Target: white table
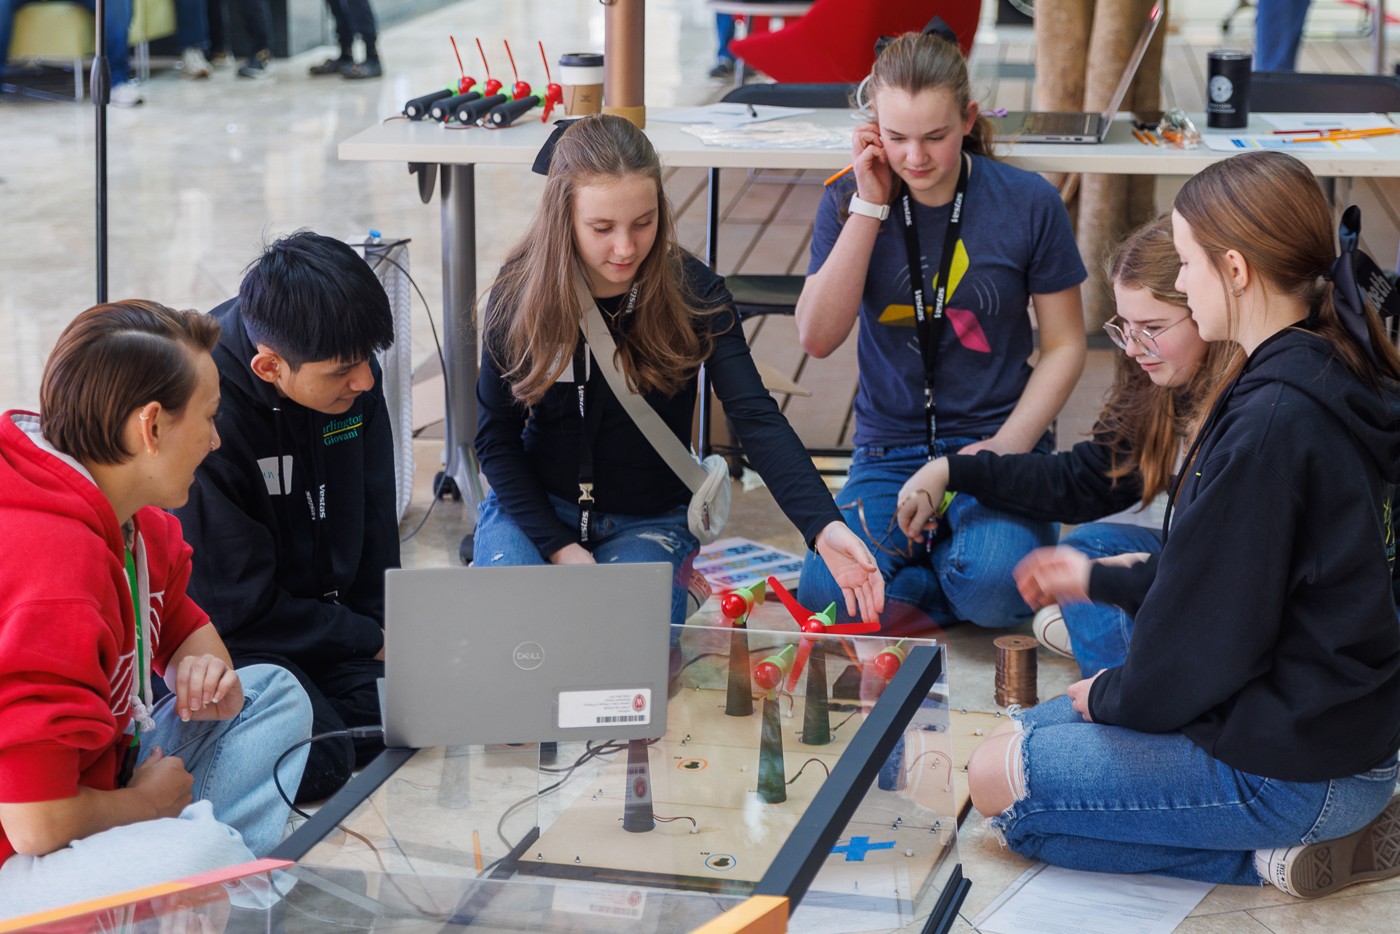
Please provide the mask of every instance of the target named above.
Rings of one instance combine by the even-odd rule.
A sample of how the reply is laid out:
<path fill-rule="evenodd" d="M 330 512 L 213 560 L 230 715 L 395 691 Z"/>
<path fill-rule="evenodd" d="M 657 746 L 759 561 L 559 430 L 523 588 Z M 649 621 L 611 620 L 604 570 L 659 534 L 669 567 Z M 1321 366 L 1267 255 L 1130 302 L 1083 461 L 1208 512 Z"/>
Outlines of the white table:
<path fill-rule="evenodd" d="M 468 310 L 477 292 L 474 168 L 475 164 L 531 165 L 552 128 L 532 119 L 503 130 L 449 130 L 433 123 L 395 121 L 367 129 L 340 143 L 338 153 L 341 160 L 399 162 L 418 166 L 419 192 L 425 204 L 431 199 L 434 177 L 441 169 L 442 197 L 444 351 L 447 355 L 447 470 L 464 498 L 474 505 L 481 500 L 472 442 L 476 420 L 476 334 Z M 1187 176 L 1230 154 L 1202 148 L 1191 150 L 1141 144 L 1133 137 L 1127 117 L 1120 117 L 1102 144 L 1004 144 L 998 152 L 1006 162 L 1032 171 Z M 707 260 L 714 265 L 718 222 L 718 171 L 727 168 L 759 168 L 837 170 L 850 164 L 849 148 L 743 149 L 708 146 L 677 124 L 650 120 L 645 131 L 667 166 L 709 169 Z M 1400 135 L 1370 139 L 1375 152 L 1298 152 L 1319 177 L 1400 177 Z M 846 132 L 857 122 L 844 110 L 821 110 L 793 118 Z M 1260 121 L 1249 129 L 1267 133 L 1270 128 Z"/>

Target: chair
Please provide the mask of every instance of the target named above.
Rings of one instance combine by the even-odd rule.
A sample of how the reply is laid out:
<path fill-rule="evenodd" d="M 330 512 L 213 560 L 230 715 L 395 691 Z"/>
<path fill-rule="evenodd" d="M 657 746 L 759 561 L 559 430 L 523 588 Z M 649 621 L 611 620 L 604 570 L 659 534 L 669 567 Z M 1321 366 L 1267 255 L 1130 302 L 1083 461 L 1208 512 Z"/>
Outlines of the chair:
<path fill-rule="evenodd" d="M 921 30 L 934 15 L 941 16 L 957 35 L 964 55 L 970 54 L 981 9 L 980 0 L 816 0 L 808 13 L 779 31 L 752 35 L 731 43 L 731 50 L 750 67 L 780 82 L 858 82 L 868 74 L 874 57 L 874 42 L 881 36 Z"/>
<path fill-rule="evenodd" d="M 1309 113 L 1385 113 L 1400 111 L 1400 77 L 1393 75 L 1277 72 L 1253 72 L 1250 81 L 1249 106 L 1256 113 L 1282 112 Z"/>
<path fill-rule="evenodd" d="M 792 315 L 806 276 L 779 274 L 734 274 L 726 277 L 726 284 L 734 300 L 734 308 L 740 325 L 754 317 L 770 314 Z M 725 95 L 721 101 L 810 108 L 844 108 L 849 106 L 855 85 L 842 83 L 802 84 L 761 84 L 739 86 Z M 712 445 L 707 394 L 708 380 L 702 369 L 699 395 L 706 401 L 701 413 L 702 449 L 728 457 L 736 469 L 742 466 L 742 451 L 737 445 Z M 849 449 L 807 448 L 808 453 L 814 457 L 841 457 L 849 455 Z M 711 253 L 716 239 L 718 220 L 716 206 L 712 205 L 710 238 Z M 710 183 L 712 192 L 718 192 L 718 169 L 712 169 Z M 712 254 L 708 259 L 713 266 L 714 258 Z"/>
<path fill-rule="evenodd" d="M 82 5 L 64 0 L 25 3 L 14 12 L 13 33 L 8 57 L 11 62 L 26 60 L 72 62 L 74 77 L 74 99 L 82 100 L 86 77 L 81 61 L 94 53 L 95 32 L 93 14 Z M 133 0 L 129 42 L 137 51 L 133 59 L 134 73 L 143 80 L 149 78 L 148 42 L 175 34 L 176 28 L 174 0 Z"/>

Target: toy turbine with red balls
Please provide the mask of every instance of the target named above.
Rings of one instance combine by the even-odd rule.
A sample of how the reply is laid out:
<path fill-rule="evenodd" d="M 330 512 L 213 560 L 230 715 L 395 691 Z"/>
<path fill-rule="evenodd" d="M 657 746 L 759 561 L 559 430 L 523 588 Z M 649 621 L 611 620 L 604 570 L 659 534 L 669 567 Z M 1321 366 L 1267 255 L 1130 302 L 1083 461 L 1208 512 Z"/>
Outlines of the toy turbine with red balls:
<path fill-rule="evenodd" d="M 796 650 L 793 645 L 788 645 L 779 652 L 766 658 L 753 668 L 753 681 L 771 696 L 777 691 L 793 667 Z"/>
<path fill-rule="evenodd" d="M 893 679 L 908 655 L 907 640 L 901 639 L 894 645 L 883 650 L 875 656 L 872 663 L 881 678 L 887 682 Z"/>
<path fill-rule="evenodd" d="M 500 81 L 491 77 L 489 65 L 484 54 L 484 50 L 478 37 L 476 41 L 481 59 L 482 59 L 487 78 L 484 86 L 483 93 L 483 97 L 490 97 L 498 93 L 503 84 Z"/>
<path fill-rule="evenodd" d="M 837 635 L 851 635 L 875 632 L 879 629 L 879 622 L 868 622 L 841 624 L 835 622 L 836 603 L 832 603 L 820 613 L 813 612 L 802 606 L 776 578 L 770 576 L 768 583 L 805 634 L 788 678 L 786 689 L 789 693 L 793 690 L 816 641 L 812 636 L 824 634 Z"/>
<path fill-rule="evenodd" d="M 562 86 L 552 81 L 548 63 L 548 59 L 543 48 L 542 40 L 539 40 L 539 48 L 546 73 L 547 85 L 544 101 L 544 111 L 542 117 L 542 122 L 547 122 L 554 106 L 563 106 L 563 93 Z"/>
<path fill-rule="evenodd" d="M 728 591 L 721 599 L 720 604 L 721 614 L 731 626 L 743 626 L 755 606 L 763 604 L 766 593 L 765 582 L 759 581 L 749 586 Z"/>
<path fill-rule="evenodd" d="M 455 93 L 459 95 L 463 95 L 468 93 L 476 83 L 475 79 L 466 75 L 457 45 L 455 41 L 455 36 L 449 36 L 459 68 L 460 76 Z"/>

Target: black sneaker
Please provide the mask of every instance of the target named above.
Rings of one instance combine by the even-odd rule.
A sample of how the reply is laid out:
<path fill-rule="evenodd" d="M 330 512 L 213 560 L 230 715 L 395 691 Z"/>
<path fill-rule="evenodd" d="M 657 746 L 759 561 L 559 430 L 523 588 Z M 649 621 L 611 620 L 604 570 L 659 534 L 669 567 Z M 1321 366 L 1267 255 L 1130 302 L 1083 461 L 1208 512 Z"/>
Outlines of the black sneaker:
<path fill-rule="evenodd" d="M 380 77 L 383 72 L 381 62 L 377 60 L 367 60 L 361 63 L 352 63 L 342 68 L 340 72 L 343 78 L 354 80 Z"/>
<path fill-rule="evenodd" d="M 311 76 L 328 76 L 341 74 L 344 68 L 353 65 L 353 59 L 342 57 L 340 58 L 329 58 L 319 64 L 310 66 L 308 70 Z"/>
<path fill-rule="evenodd" d="M 709 70 L 708 75 L 711 78 L 730 78 L 734 75 L 735 64 L 733 59 L 725 58 L 720 58 L 713 67 Z"/>
<path fill-rule="evenodd" d="M 240 77 L 259 79 L 268 76 L 268 68 L 270 61 L 270 51 L 263 50 L 250 57 L 243 65 L 239 67 L 237 72 Z"/>

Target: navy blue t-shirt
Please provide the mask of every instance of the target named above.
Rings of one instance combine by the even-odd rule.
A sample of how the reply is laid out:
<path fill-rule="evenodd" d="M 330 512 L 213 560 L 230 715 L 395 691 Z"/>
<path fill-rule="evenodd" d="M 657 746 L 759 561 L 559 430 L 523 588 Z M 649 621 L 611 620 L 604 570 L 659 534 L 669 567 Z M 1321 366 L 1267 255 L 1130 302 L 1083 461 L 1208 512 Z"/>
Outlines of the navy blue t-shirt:
<path fill-rule="evenodd" d="M 1055 188 L 1038 175 L 975 155 L 969 179 L 960 239 L 950 278 L 952 282 L 935 372 L 938 437 L 983 437 L 996 432 L 1016 405 L 1030 375 L 1033 337 L 1027 310 L 1031 294 L 1055 293 L 1082 283 L 1087 277 L 1065 208 Z M 897 203 L 877 236 L 866 278 L 859 317 L 858 342 L 859 385 L 855 402 L 855 443 L 890 446 L 924 444 L 923 367 L 915 324 L 906 247 Z M 852 176 L 826 190 L 815 219 L 809 275 L 821 268 L 841 231 L 838 209 L 855 189 Z M 932 208 L 913 203 L 925 279 L 929 286 L 937 275 L 951 205 Z M 925 292 L 931 309 L 932 291 Z"/>

